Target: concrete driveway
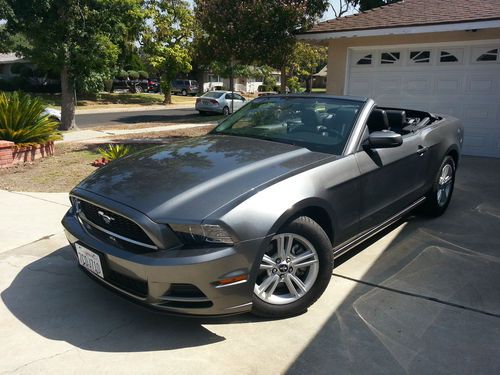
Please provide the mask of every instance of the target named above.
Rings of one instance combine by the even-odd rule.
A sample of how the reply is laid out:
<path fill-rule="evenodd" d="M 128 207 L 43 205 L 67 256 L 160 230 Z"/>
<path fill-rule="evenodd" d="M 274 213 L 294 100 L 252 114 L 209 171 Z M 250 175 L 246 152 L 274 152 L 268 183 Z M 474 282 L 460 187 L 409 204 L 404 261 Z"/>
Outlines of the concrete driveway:
<path fill-rule="evenodd" d="M 463 374 L 500 374 L 500 159 L 465 158 L 460 167 L 453 201 L 447 213 L 439 219 L 411 217 L 395 226 L 339 262 L 326 293 L 306 314 L 285 320 L 263 321 L 249 315 L 213 320 L 174 318 L 145 310 L 98 286 L 78 270 L 72 253 L 61 233 L 0 254 L 0 348 L 0 373 L 134 373 L 273 374 L 277 373 L 344 374 L 431 374 L 440 373 Z"/>

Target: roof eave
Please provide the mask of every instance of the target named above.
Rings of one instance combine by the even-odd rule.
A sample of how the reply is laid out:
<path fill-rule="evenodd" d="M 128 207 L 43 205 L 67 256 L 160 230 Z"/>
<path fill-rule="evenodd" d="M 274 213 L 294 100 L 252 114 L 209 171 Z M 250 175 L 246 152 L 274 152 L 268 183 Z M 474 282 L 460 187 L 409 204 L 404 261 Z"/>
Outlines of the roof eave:
<path fill-rule="evenodd" d="M 404 35 L 424 33 L 457 31 L 476 30 L 494 28 L 500 28 L 500 19 L 495 19 L 491 20 L 475 21 L 468 22 L 435 24 L 429 25 L 421 25 L 398 27 L 377 28 L 369 29 L 361 29 L 338 31 L 309 32 L 297 35 L 297 38 L 301 40 L 321 40 L 343 38 L 376 36 L 393 35 Z"/>

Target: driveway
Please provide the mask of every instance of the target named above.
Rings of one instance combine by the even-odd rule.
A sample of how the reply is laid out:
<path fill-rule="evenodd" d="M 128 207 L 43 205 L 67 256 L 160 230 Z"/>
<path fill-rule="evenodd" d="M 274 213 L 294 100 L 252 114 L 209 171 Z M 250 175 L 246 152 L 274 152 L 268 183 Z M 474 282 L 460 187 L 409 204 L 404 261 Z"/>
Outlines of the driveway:
<path fill-rule="evenodd" d="M 437 219 L 411 217 L 399 223 L 339 261 L 325 295 L 303 315 L 284 320 L 264 321 L 248 315 L 217 319 L 176 318 L 152 312 L 129 302 L 97 285 L 77 269 L 74 257 L 62 233 L 0 254 L 0 346 L 2 350 L 0 373 L 136 373 L 271 374 L 281 373 L 342 374 L 427 374 L 431 373 L 476 374 L 500 373 L 500 175 L 500 159 L 465 158 L 459 168 L 454 198 L 447 214 Z"/>

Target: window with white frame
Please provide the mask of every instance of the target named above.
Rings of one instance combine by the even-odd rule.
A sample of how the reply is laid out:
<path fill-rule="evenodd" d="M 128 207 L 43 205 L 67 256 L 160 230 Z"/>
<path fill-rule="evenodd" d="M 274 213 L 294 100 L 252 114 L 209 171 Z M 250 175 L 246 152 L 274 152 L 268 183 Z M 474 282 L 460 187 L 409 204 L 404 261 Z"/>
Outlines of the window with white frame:
<path fill-rule="evenodd" d="M 362 57 L 358 59 L 356 65 L 372 65 L 373 60 L 372 55 L 373 54 L 367 54 Z"/>
<path fill-rule="evenodd" d="M 463 57 L 463 50 L 461 49 L 442 49 L 439 53 L 439 63 L 442 64 L 455 64 L 462 63 Z"/>
<path fill-rule="evenodd" d="M 395 64 L 399 62 L 400 60 L 400 56 L 401 56 L 400 52 L 382 52 L 381 55 L 380 63 L 383 64 Z"/>
<path fill-rule="evenodd" d="M 410 51 L 409 58 L 410 63 L 415 64 L 428 64 L 430 63 L 431 53 L 429 50 L 416 50 L 414 51 Z"/>
<path fill-rule="evenodd" d="M 495 62 L 500 61 L 500 48 L 483 47 L 481 48 L 476 48 L 473 52 L 474 59 L 473 61 L 477 63 L 484 63 Z"/>

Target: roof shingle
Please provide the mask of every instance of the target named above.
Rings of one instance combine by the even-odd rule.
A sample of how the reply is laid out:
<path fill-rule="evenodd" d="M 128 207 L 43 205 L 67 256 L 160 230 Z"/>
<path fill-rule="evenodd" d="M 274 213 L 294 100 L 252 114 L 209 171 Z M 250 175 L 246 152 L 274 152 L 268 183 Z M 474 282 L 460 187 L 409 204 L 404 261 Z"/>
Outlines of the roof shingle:
<path fill-rule="evenodd" d="M 491 20 L 496 20 L 500 19 L 500 0 L 403 0 L 403 1 L 384 6 L 368 11 L 319 23 L 305 33 L 316 33 L 374 29 L 400 27 L 456 23 Z"/>

